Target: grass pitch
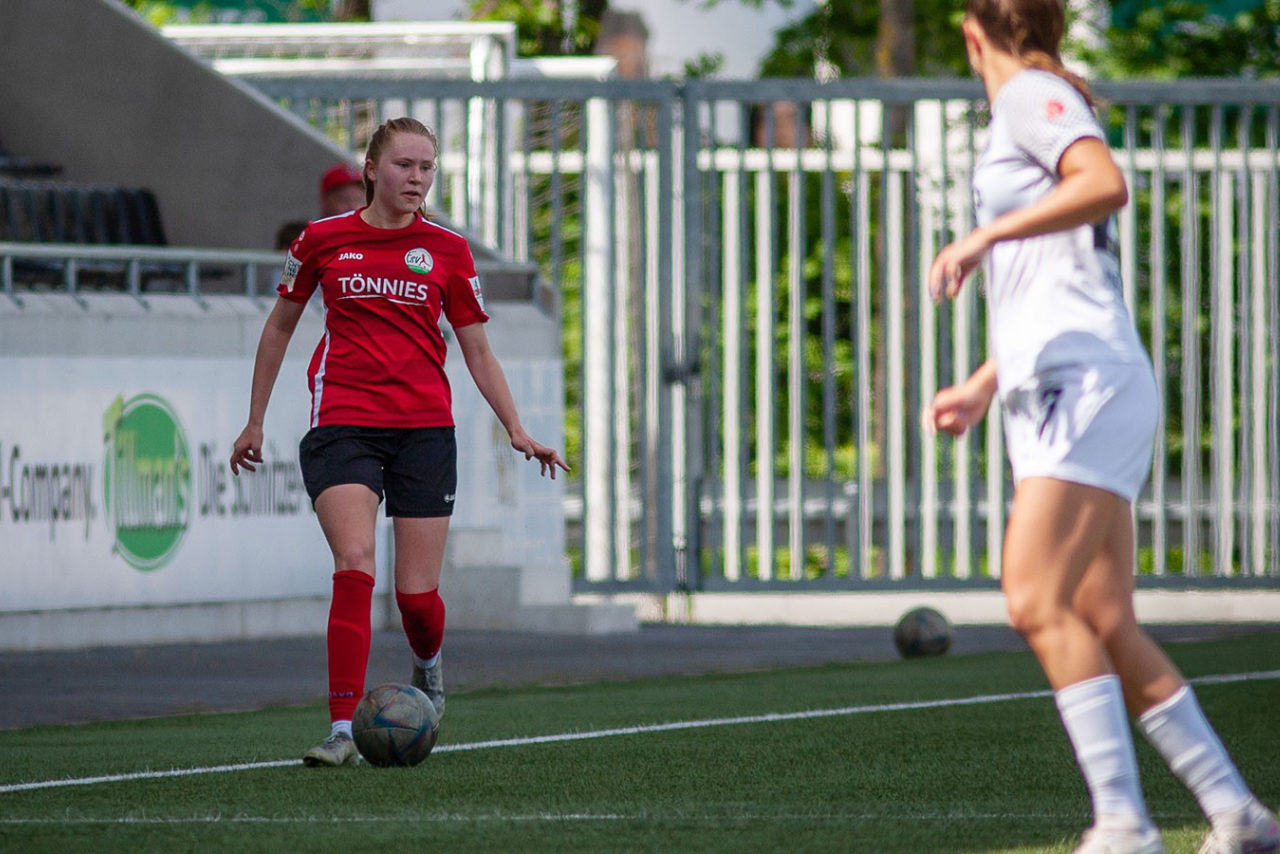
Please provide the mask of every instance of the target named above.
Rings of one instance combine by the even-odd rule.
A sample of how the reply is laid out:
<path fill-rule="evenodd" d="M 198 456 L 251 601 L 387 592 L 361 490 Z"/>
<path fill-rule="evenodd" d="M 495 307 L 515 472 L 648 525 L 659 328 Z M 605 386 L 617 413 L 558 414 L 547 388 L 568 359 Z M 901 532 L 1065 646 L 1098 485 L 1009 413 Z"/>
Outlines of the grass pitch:
<path fill-rule="evenodd" d="M 1029 653 L 1003 653 L 886 663 L 866 663 L 732 675 L 653 679 L 570 687 L 452 693 L 436 753 L 415 769 L 304 769 L 296 757 L 328 732 L 323 705 L 0 732 L 0 852 L 120 851 L 351 852 L 374 847 L 399 851 L 592 852 L 1068 852 L 1090 819 L 1088 799 L 1043 677 Z M 1254 790 L 1274 807 L 1280 796 L 1280 632 L 1165 647 L 1190 677 L 1265 672 L 1261 678 L 1197 684 L 1198 697 Z M 1207 827 L 1192 799 L 1139 737 L 1138 750 L 1145 791 L 1170 853 L 1194 852 Z"/>

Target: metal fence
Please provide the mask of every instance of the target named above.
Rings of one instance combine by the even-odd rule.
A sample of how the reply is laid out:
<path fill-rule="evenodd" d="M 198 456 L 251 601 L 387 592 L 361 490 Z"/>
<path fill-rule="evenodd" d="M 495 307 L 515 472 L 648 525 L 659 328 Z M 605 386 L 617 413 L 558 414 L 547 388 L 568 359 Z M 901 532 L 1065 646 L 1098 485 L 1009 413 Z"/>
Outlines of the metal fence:
<path fill-rule="evenodd" d="M 919 413 L 937 387 L 962 379 L 984 357 L 986 334 L 979 282 L 953 303 L 935 307 L 926 298 L 922 274 L 936 250 L 971 225 L 969 177 L 986 132 L 982 92 L 971 80 L 709 81 L 467 80 L 293 77 L 277 75 L 244 78 L 357 153 L 382 118 L 412 113 L 437 127 L 442 171 L 430 202 L 476 236 L 517 260 L 536 262 L 559 293 L 565 331 L 568 450 L 577 475 L 571 540 L 578 589 L 856 589 L 882 585 L 985 585 L 1000 575 L 999 546 L 1011 491 L 996 417 L 960 441 L 932 437 L 919 429 Z M 1126 294 L 1157 369 L 1165 416 L 1149 485 L 1136 505 L 1141 583 L 1280 584 L 1280 398 L 1277 222 L 1280 83 L 1180 81 L 1101 84 L 1104 123 L 1133 199 L 1117 218 Z"/>

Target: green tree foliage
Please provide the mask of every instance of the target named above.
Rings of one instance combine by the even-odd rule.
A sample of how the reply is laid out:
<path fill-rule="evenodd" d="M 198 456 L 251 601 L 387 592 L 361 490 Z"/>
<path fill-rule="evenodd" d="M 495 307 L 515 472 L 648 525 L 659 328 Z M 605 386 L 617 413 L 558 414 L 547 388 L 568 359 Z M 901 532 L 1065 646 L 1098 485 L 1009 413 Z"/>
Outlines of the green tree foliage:
<path fill-rule="evenodd" d="M 1191 0 L 1171 0 L 1162 3 L 1149 0 L 1115 0 L 1103 47 L 1083 52 L 1098 77 L 1114 78 L 1135 77 L 1170 78 L 1224 76 L 1252 78 L 1269 77 L 1280 74 L 1280 0 L 1217 0 L 1210 2 Z"/>
<path fill-rule="evenodd" d="M 880 20 L 879 3 L 875 0 L 849 0 L 821 4 L 811 14 L 778 32 L 773 50 L 762 60 L 761 77 L 811 78 L 832 70 L 843 76 L 875 76 L 877 72 L 876 51 Z M 958 27 L 962 9 L 954 0 L 914 0 L 915 58 L 917 73 L 926 76 L 967 75 L 968 66 Z M 828 64 L 828 68 L 820 69 L 819 64 Z"/>
<path fill-rule="evenodd" d="M 600 21 L 608 6 L 607 0 L 582 0 L 573 5 L 572 21 L 566 21 L 567 4 L 561 0 L 468 0 L 470 19 L 478 21 L 511 21 L 517 25 L 518 51 L 521 56 L 591 55 L 600 27 Z"/>
<path fill-rule="evenodd" d="M 296 22 L 324 20 L 330 16 L 331 0 L 237 0 L 155 0 L 123 0 L 124 4 L 138 12 L 145 20 L 157 27 L 178 22 L 209 23 L 227 20 L 228 13 L 236 16 L 230 20 L 262 20 Z"/>

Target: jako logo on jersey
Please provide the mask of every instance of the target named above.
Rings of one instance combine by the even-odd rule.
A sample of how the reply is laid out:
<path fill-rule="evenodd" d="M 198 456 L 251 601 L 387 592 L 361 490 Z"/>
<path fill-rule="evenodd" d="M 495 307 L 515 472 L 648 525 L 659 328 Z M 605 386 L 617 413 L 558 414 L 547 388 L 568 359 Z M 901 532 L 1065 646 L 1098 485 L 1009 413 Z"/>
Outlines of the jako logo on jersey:
<path fill-rule="evenodd" d="M 428 251 L 423 248 L 415 248 L 406 253 L 404 260 L 406 265 L 410 270 L 424 275 L 430 273 L 434 265 L 434 260 Z"/>
<path fill-rule="evenodd" d="M 338 257 L 337 261 L 352 260 L 363 260 L 363 254 L 359 252 L 344 252 Z"/>
<path fill-rule="evenodd" d="M 1044 110 L 1047 119 L 1054 120 L 1060 117 L 1065 111 L 1065 106 L 1062 102 L 1055 99 L 1046 102 Z"/>

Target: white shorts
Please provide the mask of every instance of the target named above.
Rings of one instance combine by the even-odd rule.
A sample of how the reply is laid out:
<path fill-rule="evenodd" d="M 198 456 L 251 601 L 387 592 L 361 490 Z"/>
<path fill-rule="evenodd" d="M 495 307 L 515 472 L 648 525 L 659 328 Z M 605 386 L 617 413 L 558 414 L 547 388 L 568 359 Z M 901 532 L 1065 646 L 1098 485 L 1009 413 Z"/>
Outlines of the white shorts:
<path fill-rule="evenodd" d="M 1159 424 L 1160 407 L 1153 372 L 1147 365 L 1116 363 L 1091 366 L 1070 366 L 1048 370 L 1002 395 L 1003 424 L 1015 484 L 1028 477 L 1047 477 L 1099 487 L 1133 501 L 1140 492 L 1150 472 L 1154 440 Z"/>

